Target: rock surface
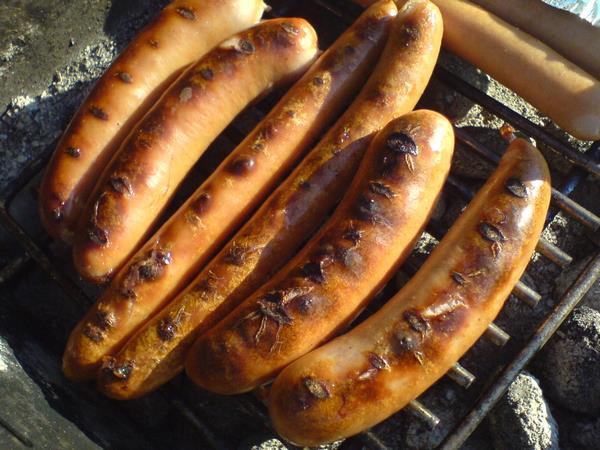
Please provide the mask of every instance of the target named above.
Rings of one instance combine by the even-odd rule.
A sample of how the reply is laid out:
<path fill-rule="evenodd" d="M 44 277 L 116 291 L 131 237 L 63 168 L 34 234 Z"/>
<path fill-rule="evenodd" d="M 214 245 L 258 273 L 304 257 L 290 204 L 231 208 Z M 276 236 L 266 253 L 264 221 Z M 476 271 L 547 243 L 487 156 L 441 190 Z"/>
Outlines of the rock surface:
<path fill-rule="evenodd" d="M 535 363 L 536 373 L 538 373 L 545 391 L 549 397 L 560 405 L 571 410 L 582 413 L 595 414 L 600 413 L 600 312 L 588 307 L 584 306 L 574 311 L 544 348 Z"/>
<path fill-rule="evenodd" d="M 558 450 L 558 431 L 556 423 L 543 396 L 542 391 L 536 379 L 524 371 L 513 382 L 505 395 L 489 416 L 490 429 L 493 439 L 493 445 L 496 450 Z"/>

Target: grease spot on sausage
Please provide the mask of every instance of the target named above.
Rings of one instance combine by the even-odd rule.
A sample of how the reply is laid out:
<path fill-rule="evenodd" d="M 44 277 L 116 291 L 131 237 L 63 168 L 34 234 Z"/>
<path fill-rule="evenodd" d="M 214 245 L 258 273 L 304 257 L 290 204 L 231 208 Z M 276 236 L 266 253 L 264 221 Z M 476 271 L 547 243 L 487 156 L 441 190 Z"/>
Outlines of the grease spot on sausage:
<path fill-rule="evenodd" d="M 247 55 L 254 53 L 255 49 L 254 45 L 248 40 L 244 39 L 240 39 L 237 46 L 238 51 L 239 51 L 244 54 L 249 54 Z"/>
<path fill-rule="evenodd" d="M 285 22 L 281 24 L 281 28 L 287 33 L 295 36 L 299 34 L 299 29 L 291 23 L 287 22 Z"/>
<path fill-rule="evenodd" d="M 176 8 L 176 11 L 179 15 L 188 20 L 194 20 L 196 19 L 196 15 L 194 9 L 189 7 L 182 6 Z"/>
<path fill-rule="evenodd" d="M 364 230 L 359 230 L 355 228 L 354 224 L 350 223 L 348 227 L 343 236 L 343 238 L 351 242 L 355 245 L 359 243 L 362 238 L 364 234 Z"/>
<path fill-rule="evenodd" d="M 89 108 L 89 112 L 94 116 L 99 119 L 106 121 L 110 118 L 109 117 L 107 113 L 101 108 L 95 105 L 94 105 Z"/>
<path fill-rule="evenodd" d="M 120 71 L 115 74 L 116 78 L 117 77 L 122 81 L 127 84 L 131 84 L 133 82 L 133 78 L 132 75 L 127 72 L 121 71 Z"/>
<path fill-rule="evenodd" d="M 101 342 L 104 338 L 104 333 L 110 329 L 115 327 L 116 323 L 116 318 L 113 312 L 100 310 L 95 313 L 90 321 L 86 323 L 83 330 L 83 334 L 95 343 Z"/>
<path fill-rule="evenodd" d="M 133 188 L 130 181 L 128 177 L 124 175 L 114 175 L 109 178 L 109 183 L 113 190 L 121 194 L 125 194 L 132 195 L 134 194 Z"/>
<path fill-rule="evenodd" d="M 389 199 L 393 199 L 396 195 L 389 186 L 385 185 L 384 183 L 375 181 L 370 181 L 369 186 L 371 192 Z"/>
<path fill-rule="evenodd" d="M 237 266 L 243 265 L 251 249 L 235 241 L 231 245 L 227 253 L 224 258 L 224 262 Z"/>
<path fill-rule="evenodd" d="M 515 178 L 508 178 L 506 181 L 505 186 L 508 192 L 514 196 L 518 198 L 525 199 L 528 197 L 527 187 L 519 180 Z"/>
<path fill-rule="evenodd" d="M 243 156 L 235 159 L 227 166 L 227 171 L 236 176 L 242 176 L 248 173 L 254 168 L 255 162 L 252 158 L 244 157 Z"/>
<path fill-rule="evenodd" d="M 191 205 L 192 210 L 197 214 L 202 214 L 207 211 L 210 203 L 211 197 L 207 192 L 202 192 L 198 197 Z"/>
<path fill-rule="evenodd" d="M 428 320 L 423 317 L 418 311 L 413 310 L 409 310 L 404 312 L 403 317 L 404 319 L 412 330 L 419 333 L 423 339 L 431 330 L 431 325 Z"/>
<path fill-rule="evenodd" d="M 68 147 L 65 149 L 65 153 L 70 156 L 74 158 L 79 158 L 79 157 L 81 153 L 80 148 L 76 147 Z"/>
<path fill-rule="evenodd" d="M 89 240 L 95 244 L 100 246 L 104 246 L 108 245 L 109 239 L 107 231 L 103 229 L 96 225 L 92 225 L 88 227 L 88 236 Z"/>
<path fill-rule="evenodd" d="M 322 261 L 312 261 L 314 262 L 309 262 L 301 266 L 300 271 L 302 277 L 306 278 L 314 283 L 321 284 L 325 282 L 325 276 L 323 270 L 324 266 Z"/>
<path fill-rule="evenodd" d="M 134 289 L 145 281 L 153 281 L 163 274 L 165 266 L 171 264 L 172 260 L 172 253 L 161 249 L 153 248 L 140 257 L 131 264 L 126 274 L 121 282 L 119 290 L 121 294 L 128 299 L 134 299 L 138 297 Z"/>
<path fill-rule="evenodd" d="M 203 68 L 199 70 L 199 73 L 202 78 L 208 81 L 212 80 L 214 77 L 214 73 L 212 69 L 210 68 Z"/>
<path fill-rule="evenodd" d="M 53 208 L 51 212 L 53 220 L 55 221 L 59 221 L 63 219 L 62 207 L 60 206 Z"/>
<path fill-rule="evenodd" d="M 314 76 L 312 83 L 317 86 L 322 86 L 325 84 L 325 80 L 321 77 L 317 77 L 319 76 L 315 77 Z"/>
<path fill-rule="evenodd" d="M 157 325 L 157 334 L 161 340 L 165 342 L 169 341 L 173 339 L 176 333 L 177 325 L 173 319 L 167 316 L 162 318 Z"/>
<path fill-rule="evenodd" d="M 134 368 L 134 362 L 129 360 L 123 362 L 122 364 L 117 364 L 117 360 L 112 357 L 107 357 L 101 369 L 104 376 L 110 378 L 115 381 L 119 381 L 123 382 L 128 380 Z"/>
<path fill-rule="evenodd" d="M 463 286 L 466 284 L 466 280 L 464 276 L 458 272 L 454 271 L 452 271 L 450 276 L 458 285 Z"/>
<path fill-rule="evenodd" d="M 388 221 L 383 214 L 381 205 L 374 199 L 366 196 L 365 195 L 361 195 L 356 204 L 355 209 L 355 215 L 359 220 L 372 223 L 373 224 L 388 224 Z"/>
<path fill-rule="evenodd" d="M 154 48 L 158 48 L 159 46 L 159 42 L 155 39 L 149 39 L 148 42 L 149 45 Z"/>
<path fill-rule="evenodd" d="M 505 242 L 506 239 L 502 233 L 500 229 L 493 225 L 486 222 L 481 222 L 479 226 L 479 231 L 482 237 L 486 240 L 493 243 L 500 243 Z"/>
<path fill-rule="evenodd" d="M 188 86 L 183 88 L 180 92 L 179 96 L 179 100 L 184 103 L 192 99 L 193 95 L 193 91 L 191 87 Z"/>
<path fill-rule="evenodd" d="M 303 385 L 311 396 L 319 400 L 323 400 L 329 398 L 331 395 L 327 386 L 324 382 L 316 379 L 312 377 L 305 377 L 301 380 Z"/>
<path fill-rule="evenodd" d="M 418 156 L 419 153 L 417 145 L 411 137 L 403 133 L 399 132 L 392 132 L 386 140 L 386 146 L 391 150 L 396 153 L 403 154 L 408 154 L 412 156 Z"/>

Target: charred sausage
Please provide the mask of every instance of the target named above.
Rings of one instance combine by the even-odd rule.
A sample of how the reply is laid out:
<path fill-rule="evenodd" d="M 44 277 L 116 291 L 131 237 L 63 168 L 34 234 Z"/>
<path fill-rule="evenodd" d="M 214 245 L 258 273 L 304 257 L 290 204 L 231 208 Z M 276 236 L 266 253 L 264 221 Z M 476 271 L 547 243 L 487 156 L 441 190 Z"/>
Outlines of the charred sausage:
<path fill-rule="evenodd" d="M 317 49 L 316 33 L 304 19 L 274 19 L 265 21 L 226 40 L 202 58 L 184 73 L 168 90 L 126 139 L 116 158 L 110 163 L 90 200 L 75 238 L 73 253 L 76 268 L 83 277 L 96 282 L 105 280 L 131 256 L 148 232 L 186 174 L 212 141 L 248 103 L 276 83 L 288 80 L 305 70 L 316 55 Z"/>
<path fill-rule="evenodd" d="M 129 398 L 141 395 L 168 380 L 182 370 L 186 352 L 197 336 L 207 330 L 259 287 L 285 263 L 311 235 L 344 193 L 373 135 L 392 119 L 408 112 L 413 108 L 428 82 L 438 55 L 442 32 L 441 17 L 436 7 L 426 2 L 419 2 L 400 12 L 393 22 L 385 49 L 369 80 L 353 103 L 297 168 L 269 198 L 250 220 L 203 270 L 190 286 L 132 338 L 116 356 L 107 358 L 99 375 L 101 391 L 114 398 Z M 363 31 L 374 40 L 382 37 L 380 27 L 368 27 Z"/>
<path fill-rule="evenodd" d="M 102 76 L 75 115 L 62 137 L 46 170 L 40 191 L 40 215 L 47 231 L 54 237 L 70 242 L 77 221 L 101 172 L 131 129 L 164 90 L 184 68 L 207 52 L 225 38 L 254 24 L 259 20 L 265 6 L 261 0 L 176 0 L 163 9 L 152 23 L 142 30 Z"/>
<path fill-rule="evenodd" d="M 284 370 L 275 380 L 269 399 L 269 410 L 275 428 L 282 436 L 299 445 L 312 446 L 353 435 L 383 420 L 406 405 L 442 376 L 477 340 L 496 316 L 529 261 L 542 230 L 550 198 L 550 184 L 548 166 L 539 151 L 524 140 L 515 140 L 504 155 L 498 168 L 472 201 L 422 267 L 406 286 L 376 313 L 354 329 L 299 359 Z"/>
<path fill-rule="evenodd" d="M 391 1 L 387 0 L 372 7 L 345 33 L 330 47 L 263 120 L 225 160 L 211 176 L 147 243 L 127 263 L 116 276 L 106 291 L 77 327 L 70 338 L 64 358 L 65 372 L 83 378 L 85 374 L 93 378 L 104 354 L 114 354 L 139 326 L 156 312 L 188 283 L 229 235 L 267 194 L 295 160 L 313 143 L 316 137 L 337 115 L 366 79 L 374 61 L 381 54 L 387 29 L 397 10 Z M 98 327 L 105 315 L 111 317 L 110 327 Z M 153 277 L 143 277 L 144 271 L 152 271 Z M 168 251 L 169 264 L 161 264 Z M 127 309 L 120 306 L 127 301 Z"/>
<path fill-rule="evenodd" d="M 205 389 L 222 394 L 234 394 L 251 390 L 271 379 L 288 364 L 330 338 L 351 321 L 383 286 L 410 252 L 421 233 L 448 174 L 454 143 L 452 125 L 442 115 L 429 111 L 417 111 L 393 121 L 380 132 L 371 145 L 350 188 L 332 217 L 296 256 L 274 278 L 246 300 L 214 328 L 199 338 L 190 351 L 186 361 L 186 372 L 191 379 Z"/>

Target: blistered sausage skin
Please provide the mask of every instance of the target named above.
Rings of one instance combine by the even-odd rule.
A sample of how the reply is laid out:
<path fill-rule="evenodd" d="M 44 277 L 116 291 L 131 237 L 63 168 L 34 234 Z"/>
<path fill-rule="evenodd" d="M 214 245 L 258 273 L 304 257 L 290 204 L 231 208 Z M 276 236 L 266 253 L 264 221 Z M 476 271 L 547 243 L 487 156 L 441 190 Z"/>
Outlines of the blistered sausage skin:
<path fill-rule="evenodd" d="M 163 91 L 184 68 L 229 36 L 255 24 L 260 18 L 265 6 L 261 0 L 176 0 L 163 9 L 154 21 L 141 31 L 101 77 L 75 115 L 62 137 L 46 170 L 40 191 L 40 213 L 44 226 L 51 235 L 67 242 L 71 241 L 76 223 L 100 174 L 127 134 Z"/>
<path fill-rule="evenodd" d="M 240 393 L 251 390 L 271 379 L 288 364 L 330 338 L 356 316 L 389 279 L 410 251 L 420 235 L 444 183 L 449 170 L 454 142 L 452 126 L 442 115 L 429 111 L 416 111 L 393 121 L 380 132 L 371 145 L 350 188 L 332 217 L 295 257 L 274 278 L 245 301 L 214 328 L 199 338 L 190 351 L 186 363 L 186 372 L 191 379 L 205 389 L 224 394 Z"/>
<path fill-rule="evenodd" d="M 316 56 L 317 40 L 314 30 L 304 19 L 285 18 L 265 21 L 224 41 L 187 70 L 167 91 L 127 138 L 117 156 L 110 163 L 91 197 L 76 234 L 73 251 L 75 266 L 84 278 L 94 281 L 105 280 L 126 261 L 147 234 L 184 177 L 208 146 L 247 104 L 278 82 L 288 81 L 306 69 Z"/>
<path fill-rule="evenodd" d="M 387 28 L 396 11 L 392 1 L 384 1 L 368 10 L 349 31 L 344 34 L 320 58 L 194 194 L 128 262 L 118 273 L 106 291 L 81 322 L 70 338 L 64 358 L 65 373 L 94 376 L 103 356 L 115 353 L 139 326 L 156 312 L 188 283 L 192 277 L 247 215 L 267 194 L 295 160 L 311 145 L 326 125 L 331 122 L 367 78 L 369 71 L 382 49 Z M 110 326 L 103 326 L 103 317 L 111 317 Z M 160 264 L 167 256 L 169 264 Z M 147 272 L 151 272 L 151 277 L 143 276 Z"/>
<path fill-rule="evenodd" d="M 182 370 L 186 353 L 196 337 L 211 327 L 258 288 L 286 262 L 314 232 L 346 190 L 373 135 L 392 119 L 408 112 L 413 108 L 428 82 L 438 54 L 442 31 L 440 17 L 436 8 L 422 1 L 400 12 L 393 22 L 385 49 L 370 78 L 353 103 L 289 177 L 275 191 L 218 255 L 207 265 L 189 287 L 131 339 L 117 355 L 107 359 L 100 373 L 99 390 L 113 398 L 126 398 L 138 395 L 167 380 Z M 382 36 L 375 27 L 373 38 Z"/>
<path fill-rule="evenodd" d="M 497 169 L 409 283 L 375 314 L 352 330 L 299 359 L 284 370 L 275 380 L 269 397 L 269 410 L 275 429 L 285 438 L 299 445 L 312 446 L 353 435 L 382 421 L 418 396 L 438 379 L 475 343 L 498 313 L 529 261 L 542 230 L 550 198 L 550 182 L 548 168 L 544 159 L 537 149 L 523 140 L 515 140 L 504 155 Z"/>

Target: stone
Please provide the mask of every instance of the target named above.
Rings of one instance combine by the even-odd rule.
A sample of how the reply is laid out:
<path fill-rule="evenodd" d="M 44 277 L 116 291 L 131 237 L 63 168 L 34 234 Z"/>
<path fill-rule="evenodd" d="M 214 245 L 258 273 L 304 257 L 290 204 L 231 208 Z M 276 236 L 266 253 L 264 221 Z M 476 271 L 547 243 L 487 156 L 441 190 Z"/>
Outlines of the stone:
<path fill-rule="evenodd" d="M 539 375 L 546 394 L 558 404 L 573 411 L 582 413 L 595 414 L 600 413 L 600 312 L 585 306 L 576 309 L 560 328 L 555 335 L 541 351 L 535 362 L 536 371 Z"/>
<path fill-rule="evenodd" d="M 504 396 L 488 417 L 488 422 L 495 450 L 559 450 L 558 430 L 557 425 L 543 396 L 542 390 L 539 385 L 538 380 L 528 373 L 522 372 L 513 382 Z"/>

